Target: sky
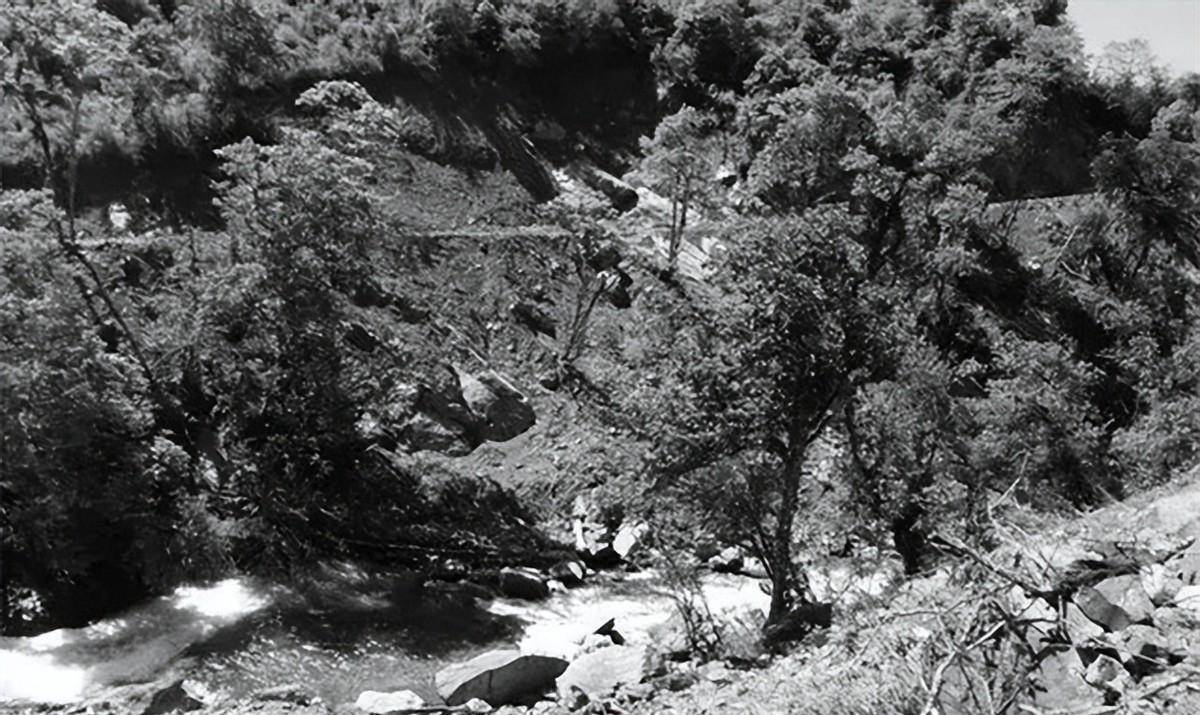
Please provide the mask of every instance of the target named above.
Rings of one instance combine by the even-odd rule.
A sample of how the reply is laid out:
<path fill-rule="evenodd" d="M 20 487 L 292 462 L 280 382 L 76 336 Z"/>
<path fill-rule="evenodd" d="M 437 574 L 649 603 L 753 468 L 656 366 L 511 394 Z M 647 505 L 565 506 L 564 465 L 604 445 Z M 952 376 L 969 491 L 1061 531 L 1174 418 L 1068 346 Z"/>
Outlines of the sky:
<path fill-rule="evenodd" d="M 1162 63 L 1175 74 L 1200 71 L 1200 0 L 1069 0 L 1068 13 L 1083 37 L 1086 51 L 1091 55 L 1098 55 L 1109 42 L 1126 40 L 1138 37 L 1144 38 Z"/>

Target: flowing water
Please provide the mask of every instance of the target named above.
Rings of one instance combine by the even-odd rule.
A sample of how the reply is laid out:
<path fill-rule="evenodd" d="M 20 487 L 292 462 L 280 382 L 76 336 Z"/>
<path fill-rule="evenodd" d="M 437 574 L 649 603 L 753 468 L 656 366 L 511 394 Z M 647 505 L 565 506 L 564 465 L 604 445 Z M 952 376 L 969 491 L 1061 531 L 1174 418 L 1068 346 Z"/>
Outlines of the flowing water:
<path fill-rule="evenodd" d="M 204 588 L 190 587 L 82 629 L 59 630 L 33 637 L 0 639 L 0 701 L 75 702 L 101 695 L 108 686 L 151 680 L 169 668 L 199 683 L 217 699 L 238 698 L 265 687 L 300 683 L 334 705 L 353 701 L 362 690 L 412 689 L 428 699 L 434 698 L 433 675 L 441 668 L 491 649 L 517 648 L 523 651 L 568 656 L 575 652 L 581 639 L 612 617 L 629 643 L 647 642 L 649 629 L 672 615 L 673 603 L 650 571 L 616 580 L 604 577 L 538 603 L 505 599 L 479 601 L 462 593 L 438 588 L 418 596 L 408 580 L 358 574 L 343 565 L 316 588 L 285 587 L 244 579 L 231 579 Z M 712 609 L 747 606 L 766 608 L 767 598 L 755 579 L 713 575 L 704 585 Z"/>

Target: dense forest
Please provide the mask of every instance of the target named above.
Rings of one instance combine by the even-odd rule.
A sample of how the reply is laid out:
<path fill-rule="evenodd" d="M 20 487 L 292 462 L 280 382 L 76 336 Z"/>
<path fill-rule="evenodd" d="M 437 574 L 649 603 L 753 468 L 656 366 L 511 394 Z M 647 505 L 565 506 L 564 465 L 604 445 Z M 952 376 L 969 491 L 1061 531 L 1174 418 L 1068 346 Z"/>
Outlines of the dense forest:
<path fill-rule="evenodd" d="M 995 546 L 993 503 L 1002 494 L 1037 512 L 1060 513 L 1123 499 L 1195 464 L 1200 427 L 1200 77 L 1170 77 L 1135 43 L 1089 63 L 1061 0 L 320 0 L 9 0 L 0 7 L 0 608 L 6 634 L 81 623 L 177 585 L 238 572 L 284 574 L 329 556 L 403 565 L 445 575 L 504 564 L 542 564 L 565 548 L 554 522 L 585 489 L 599 489 L 609 518 L 646 519 L 665 548 L 708 540 L 744 545 L 770 575 L 770 637 L 786 641 L 813 612 L 804 562 L 819 550 L 888 549 L 915 575 L 944 557 L 935 542 Z"/>

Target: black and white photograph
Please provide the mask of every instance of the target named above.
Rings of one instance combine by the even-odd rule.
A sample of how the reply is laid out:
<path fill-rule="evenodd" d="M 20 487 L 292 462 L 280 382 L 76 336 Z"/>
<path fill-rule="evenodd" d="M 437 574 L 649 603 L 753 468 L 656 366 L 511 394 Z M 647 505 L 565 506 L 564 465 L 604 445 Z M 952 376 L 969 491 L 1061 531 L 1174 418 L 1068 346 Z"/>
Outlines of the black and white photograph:
<path fill-rule="evenodd" d="M 1200 0 L 0 0 L 0 715 L 1200 715 Z"/>

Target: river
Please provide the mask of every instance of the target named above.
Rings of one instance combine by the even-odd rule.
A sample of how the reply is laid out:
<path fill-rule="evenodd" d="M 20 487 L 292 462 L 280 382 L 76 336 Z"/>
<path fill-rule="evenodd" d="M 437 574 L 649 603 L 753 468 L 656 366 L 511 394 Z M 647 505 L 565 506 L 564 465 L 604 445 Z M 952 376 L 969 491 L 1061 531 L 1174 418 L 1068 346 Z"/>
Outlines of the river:
<path fill-rule="evenodd" d="M 356 572 L 354 567 L 340 565 L 316 587 L 277 584 L 241 577 L 203 586 L 190 586 L 83 628 L 57 630 L 29 638 L 0 638 L 0 703 L 71 703 L 103 697 L 105 690 L 125 683 L 151 681 L 169 671 L 200 684 L 216 702 L 241 698 L 261 688 L 300 683 L 334 705 L 354 701 L 361 691 L 410 689 L 429 699 L 434 698 L 433 675 L 442 667 L 492 649 L 514 647 L 526 652 L 570 656 L 582 638 L 612 617 L 629 643 L 646 642 L 651 628 L 670 617 L 675 607 L 653 572 L 600 576 L 585 585 L 536 602 L 507 599 L 479 600 L 441 588 L 426 589 L 421 596 L 398 580 Z M 754 578 L 711 574 L 704 581 L 704 593 L 714 611 L 750 605 L 764 610 L 769 600 Z"/>

